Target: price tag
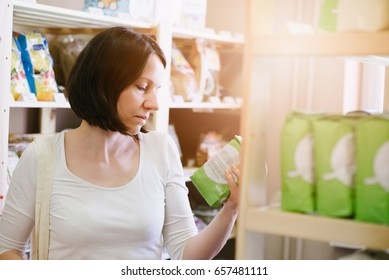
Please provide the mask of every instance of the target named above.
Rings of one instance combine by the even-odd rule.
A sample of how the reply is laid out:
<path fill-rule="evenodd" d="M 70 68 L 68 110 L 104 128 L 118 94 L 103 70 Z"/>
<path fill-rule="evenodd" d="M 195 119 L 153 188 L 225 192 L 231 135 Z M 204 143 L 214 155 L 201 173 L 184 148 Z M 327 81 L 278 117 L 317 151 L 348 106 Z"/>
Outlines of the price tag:
<path fill-rule="evenodd" d="M 37 102 L 37 99 L 35 94 L 28 93 L 24 93 L 19 96 L 18 101 L 31 102 Z"/>
<path fill-rule="evenodd" d="M 64 94 L 62 93 L 54 93 L 53 96 L 53 101 L 62 103 L 67 102 L 67 101 Z"/>

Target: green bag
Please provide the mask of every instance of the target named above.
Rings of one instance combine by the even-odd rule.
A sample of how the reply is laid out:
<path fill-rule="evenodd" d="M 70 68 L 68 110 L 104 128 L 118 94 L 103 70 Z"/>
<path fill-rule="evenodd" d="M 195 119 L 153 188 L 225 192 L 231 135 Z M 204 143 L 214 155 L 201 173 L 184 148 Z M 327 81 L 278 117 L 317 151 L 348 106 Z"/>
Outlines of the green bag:
<path fill-rule="evenodd" d="M 316 120 L 313 125 L 314 135 L 314 143 L 316 190 L 316 194 L 317 212 L 322 215 L 336 217 L 351 217 L 354 213 L 354 198 L 355 154 L 355 129 L 356 121 L 361 118 L 354 116 L 333 115 Z"/>
<path fill-rule="evenodd" d="M 338 0 L 323 0 L 320 8 L 319 25 L 319 29 L 331 32 L 336 32 L 337 28 L 337 18 L 336 9 L 338 5 Z"/>
<path fill-rule="evenodd" d="M 359 220 L 385 224 L 389 224 L 389 118 L 380 115 L 378 116 L 372 116 L 361 121 L 357 124 L 356 135 L 356 157 L 357 161 L 356 182 L 356 219 Z"/>
<path fill-rule="evenodd" d="M 315 202 L 314 197 L 315 193 L 314 180 L 313 157 L 313 146 L 312 121 L 323 115 L 321 114 L 311 114 L 299 112 L 291 112 L 287 117 L 281 132 L 281 181 L 282 187 L 281 206 L 282 210 L 309 213 L 315 211 Z"/>

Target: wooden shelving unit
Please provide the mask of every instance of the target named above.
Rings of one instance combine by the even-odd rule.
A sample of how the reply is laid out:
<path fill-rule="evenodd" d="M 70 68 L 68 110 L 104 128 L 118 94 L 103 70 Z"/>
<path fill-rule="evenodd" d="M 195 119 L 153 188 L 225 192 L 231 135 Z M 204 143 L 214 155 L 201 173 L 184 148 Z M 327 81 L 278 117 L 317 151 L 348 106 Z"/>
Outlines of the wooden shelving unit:
<path fill-rule="evenodd" d="M 384 225 L 361 222 L 349 219 L 338 219 L 321 216 L 301 214 L 289 212 L 284 212 L 277 208 L 271 209 L 250 208 L 247 212 L 247 224 L 246 228 L 250 231 L 280 235 L 329 242 L 334 241 L 344 243 L 354 247 L 378 249 L 389 248 L 389 227 Z"/>
<path fill-rule="evenodd" d="M 327 56 L 356 59 L 362 61 L 368 61 L 387 65 L 389 53 L 389 32 L 356 32 L 344 33 L 295 35 L 271 34 L 268 29 L 256 26 L 262 15 L 266 16 L 269 1 L 251 0 L 246 2 L 247 16 L 247 31 L 245 35 L 246 45 L 245 49 L 244 90 L 244 104 L 242 110 L 243 152 L 243 180 L 241 184 L 241 194 L 240 214 L 238 223 L 237 254 L 237 259 L 250 259 L 264 257 L 259 252 L 263 234 L 277 235 L 329 242 L 335 241 L 351 244 L 361 248 L 384 249 L 389 249 L 389 226 L 362 222 L 349 219 L 340 219 L 286 212 L 280 210 L 267 207 L 266 194 L 267 185 L 265 168 L 259 168 L 264 165 L 266 161 L 265 143 L 266 139 L 266 121 L 270 121 L 267 115 L 268 97 L 272 94 L 267 79 L 266 68 L 269 64 L 269 57 Z M 253 199 L 252 193 L 257 194 L 257 200 Z M 257 252 L 253 252 L 253 248 L 257 248 Z"/>
<path fill-rule="evenodd" d="M 377 32 L 373 33 L 365 32 L 347 32 L 343 33 L 295 35 L 259 35 L 251 37 L 252 56 L 291 56 L 295 55 L 304 56 L 386 56 L 388 55 L 387 45 L 389 44 L 389 32 Z"/>

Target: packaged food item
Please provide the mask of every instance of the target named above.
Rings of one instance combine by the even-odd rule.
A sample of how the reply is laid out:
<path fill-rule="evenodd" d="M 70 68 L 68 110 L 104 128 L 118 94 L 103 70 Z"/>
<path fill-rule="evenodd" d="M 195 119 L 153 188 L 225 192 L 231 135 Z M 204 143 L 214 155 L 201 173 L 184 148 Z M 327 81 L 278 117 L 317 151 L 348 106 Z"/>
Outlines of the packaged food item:
<path fill-rule="evenodd" d="M 211 96 L 220 96 L 219 75 L 220 70 L 221 66 L 219 53 L 218 53 L 214 44 L 210 45 L 205 42 L 204 38 L 195 40 L 190 54 L 188 59 L 194 70 L 197 84 L 198 86 L 198 93 L 204 101 L 208 101 Z"/>
<path fill-rule="evenodd" d="M 389 117 L 382 115 L 373 115 L 358 122 L 356 129 L 356 158 L 357 162 L 356 177 L 356 214 L 355 218 L 358 220 L 385 224 L 389 224 L 389 132 Z"/>
<path fill-rule="evenodd" d="M 174 1 L 174 5 L 178 12 L 178 17 L 176 21 L 173 22 L 176 27 L 184 28 L 188 30 L 201 31 L 206 27 L 206 18 L 207 4 L 207 0 L 182 0 L 178 1 Z"/>
<path fill-rule="evenodd" d="M 354 213 L 355 169 L 356 169 L 355 150 L 355 128 L 357 121 L 364 116 L 331 115 L 326 117 L 320 118 L 313 122 L 314 148 L 314 160 L 316 184 L 316 194 L 317 212 L 322 215 L 337 217 L 352 217 Z"/>
<path fill-rule="evenodd" d="M 173 84 L 175 94 L 182 96 L 185 101 L 192 101 L 197 93 L 198 89 L 193 69 L 185 57 L 177 46 L 174 43 L 172 49 L 172 55 L 171 80 Z"/>
<path fill-rule="evenodd" d="M 321 3 L 320 9 L 320 13 L 318 26 L 320 31 L 321 30 L 331 32 L 335 32 L 337 28 L 337 16 L 336 9 L 337 11 L 338 0 L 323 0 Z"/>
<path fill-rule="evenodd" d="M 35 93 L 38 101 L 51 101 L 53 94 L 58 92 L 58 89 L 53 69 L 53 63 L 45 37 L 41 33 L 35 32 L 29 32 L 27 33 L 23 33 L 18 36 L 18 41 L 20 45 L 23 64 L 27 79 L 31 92 Z"/>
<path fill-rule="evenodd" d="M 314 169 L 313 140 L 313 133 L 312 122 L 316 119 L 324 115 L 319 113 L 291 112 L 287 117 L 281 132 L 281 177 L 282 191 L 281 206 L 284 211 L 293 211 L 305 213 L 309 213 L 315 211 L 315 192 Z"/>
<path fill-rule="evenodd" d="M 235 136 L 235 138 L 228 142 L 214 157 L 209 160 L 193 174 L 190 178 L 199 192 L 211 207 L 218 207 L 229 197 L 230 193 L 229 187 L 225 177 L 224 172 L 227 168 L 233 164 L 238 164 L 240 161 L 240 148 L 242 140 L 240 136 Z"/>
<path fill-rule="evenodd" d="M 98 14 L 98 11 L 102 14 L 109 16 L 124 16 L 129 14 L 129 2 L 131 1 L 125 0 L 84 0 L 84 5 L 83 9 L 84 11 L 88 11 L 92 13 Z"/>
<path fill-rule="evenodd" d="M 202 133 L 200 136 L 200 142 L 198 146 L 198 148 L 196 152 L 196 165 L 198 166 L 202 166 L 205 162 L 209 160 L 217 154 L 217 152 L 223 148 L 227 142 L 226 141 L 221 133 L 215 131 L 211 131 L 203 135 Z"/>
<path fill-rule="evenodd" d="M 93 36 L 94 35 L 88 34 L 74 34 L 72 35 L 60 35 L 55 37 L 50 40 L 50 53 L 53 59 L 54 63 L 53 68 L 55 75 L 57 84 L 60 85 L 65 86 L 67 80 L 71 70 L 78 56 L 83 49 Z"/>
<path fill-rule="evenodd" d="M 11 75 L 10 90 L 15 100 L 19 100 L 18 99 L 21 94 L 31 93 L 29 87 L 23 65 L 21 57 L 20 48 L 17 40 L 12 36 L 12 42 L 11 65 Z"/>

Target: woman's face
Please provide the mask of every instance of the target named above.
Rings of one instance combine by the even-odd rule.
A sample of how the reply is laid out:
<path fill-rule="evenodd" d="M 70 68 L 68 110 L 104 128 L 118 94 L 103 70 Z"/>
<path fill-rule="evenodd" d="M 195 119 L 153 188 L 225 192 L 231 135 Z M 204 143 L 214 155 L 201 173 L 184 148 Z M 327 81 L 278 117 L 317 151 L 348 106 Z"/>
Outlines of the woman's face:
<path fill-rule="evenodd" d="M 118 114 L 120 119 L 128 128 L 129 134 L 136 135 L 145 124 L 150 115 L 151 112 L 158 110 L 157 92 L 161 85 L 164 73 L 164 67 L 158 55 L 152 54 L 149 59 L 143 72 L 139 78 L 125 89 L 121 93 L 118 100 L 117 107 Z"/>

